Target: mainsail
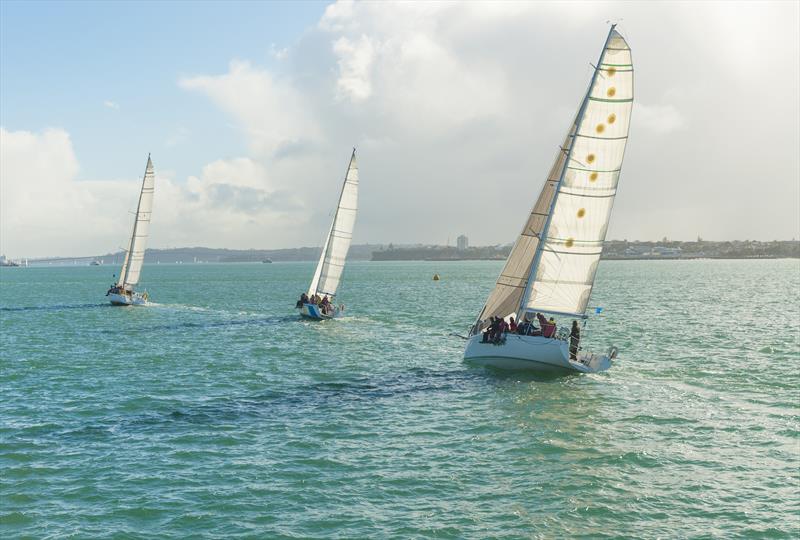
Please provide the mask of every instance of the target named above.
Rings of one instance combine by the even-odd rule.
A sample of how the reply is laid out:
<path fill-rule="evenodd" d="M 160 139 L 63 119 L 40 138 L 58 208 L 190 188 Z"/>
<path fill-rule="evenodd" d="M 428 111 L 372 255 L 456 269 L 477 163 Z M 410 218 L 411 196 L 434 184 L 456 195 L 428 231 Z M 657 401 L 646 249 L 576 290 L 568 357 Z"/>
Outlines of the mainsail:
<path fill-rule="evenodd" d="M 589 87 L 537 201 L 478 319 L 475 332 L 492 316 L 505 317 L 527 311 L 538 311 L 579 316 L 585 315 L 611 212 L 628 135 L 633 98 L 633 69 L 630 48 L 613 25 L 610 31 Z"/>
<path fill-rule="evenodd" d="M 128 249 L 125 254 L 124 260 L 117 285 L 121 287 L 132 286 L 138 283 L 143 263 L 148 235 L 152 209 L 155 177 L 153 165 L 149 154 L 142 185 L 132 234 Z"/>
<path fill-rule="evenodd" d="M 354 148 L 349 164 L 336 212 L 308 292 L 309 297 L 315 294 L 335 296 L 343 271 L 346 257 L 350 246 L 357 213 L 358 189 L 358 170 Z"/>

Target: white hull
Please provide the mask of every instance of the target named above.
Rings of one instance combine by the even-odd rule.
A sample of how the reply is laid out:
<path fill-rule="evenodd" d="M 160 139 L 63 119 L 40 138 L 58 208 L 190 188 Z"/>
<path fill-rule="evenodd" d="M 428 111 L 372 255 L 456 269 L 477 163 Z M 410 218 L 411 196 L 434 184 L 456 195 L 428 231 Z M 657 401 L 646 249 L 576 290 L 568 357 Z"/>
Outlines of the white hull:
<path fill-rule="evenodd" d="M 130 295 L 125 295 L 114 293 L 107 294 L 112 305 L 122 306 L 135 305 L 148 305 L 148 300 L 144 295 L 135 292 Z"/>
<path fill-rule="evenodd" d="M 319 306 L 312 304 L 304 304 L 300 309 L 301 316 L 312 319 L 319 320 L 324 320 L 338 317 L 340 313 L 339 309 L 332 306 L 333 310 L 332 314 L 324 314 Z"/>
<path fill-rule="evenodd" d="M 564 373 L 572 371 L 591 373 L 607 370 L 611 364 L 610 355 L 596 355 L 588 353 L 579 354 L 577 361 L 569 359 L 569 342 L 538 336 L 525 336 L 508 333 L 501 344 L 482 343 L 483 336 L 479 334 L 470 338 L 464 352 L 464 360 L 471 364 L 509 370 L 524 370 L 551 373 Z"/>

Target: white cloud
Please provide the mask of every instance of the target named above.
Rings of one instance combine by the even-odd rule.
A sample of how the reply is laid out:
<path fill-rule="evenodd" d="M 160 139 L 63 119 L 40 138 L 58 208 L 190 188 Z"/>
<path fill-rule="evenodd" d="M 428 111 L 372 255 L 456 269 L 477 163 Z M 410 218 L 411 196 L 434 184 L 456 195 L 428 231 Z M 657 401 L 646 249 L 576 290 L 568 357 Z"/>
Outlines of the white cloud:
<path fill-rule="evenodd" d="M 275 43 L 271 43 L 269 49 L 269 55 L 276 59 L 280 61 L 284 60 L 288 57 L 289 51 L 288 47 L 278 48 Z"/>
<path fill-rule="evenodd" d="M 135 207 L 141 179 L 132 176 L 124 180 L 78 180 L 79 165 L 68 133 L 60 129 L 48 129 L 39 134 L 22 131 L 11 132 L 0 127 L 0 251 L 16 256 L 93 255 L 115 250 L 124 244 L 130 232 L 130 213 Z M 240 247 L 266 246 L 264 240 L 266 232 L 302 226 L 304 219 L 303 204 L 294 195 L 274 184 L 262 165 L 249 158 L 235 158 L 228 160 L 217 160 L 204 167 L 200 175 L 181 183 L 159 172 L 156 161 L 156 190 L 150 246 L 202 245 Z M 298 238 L 287 232 L 289 242 Z"/>
<path fill-rule="evenodd" d="M 343 36 L 333 43 L 333 49 L 338 58 L 340 75 L 337 81 L 337 85 L 341 96 L 349 97 L 354 102 L 364 100 L 371 95 L 372 89 L 370 69 L 375 56 L 375 50 L 372 42 L 367 36 L 363 35 L 355 42 Z"/>
<path fill-rule="evenodd" d="M 113 101 L 108 100 L 104 100 L 103 105 L 107 108 L 117 110 L 120 108 L 119 104 Z"/>
<path fill-rule="evenodd" d="M 118 194 L 126 191 L 133 183 L 75 181 L 79 168 L 68 132 L 60 129 L 48 129 L 39 134 L 23 131 L 12 132 L 0 127 L 0 185 L 2 189 L 0 216 L 0 241 L 3 251 L 27 256 L 51 253 L 56 250 L 64 254 L 85 252 L 87 239 L 102 237 L 110 247 L 122 242 L 122 220 L 111 216 L 125 216 L 128 208 Z"/>
<path fill-rule="evenodd" d="M 245 130 L 248 136 L 251 151 L 258 156 L 270 156 L 283 145 L 296 140 L 313 140 L 317 135 L 314 122 L 309 112 L 289 81 L 280 79 L 265 70 L 255 68 L 247 61 L 233 61 L 227 74 L 216 76 L 207 75 L 183 78 L 178 82 L 183 89 L 204 92 L 216 103 L 234 117 Z"/>

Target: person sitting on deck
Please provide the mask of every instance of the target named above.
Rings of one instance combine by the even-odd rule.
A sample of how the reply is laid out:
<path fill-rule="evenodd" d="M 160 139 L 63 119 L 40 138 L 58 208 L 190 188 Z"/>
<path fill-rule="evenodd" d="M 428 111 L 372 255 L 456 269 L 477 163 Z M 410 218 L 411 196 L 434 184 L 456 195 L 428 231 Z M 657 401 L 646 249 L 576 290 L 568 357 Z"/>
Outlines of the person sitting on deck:
<path fill-rule="evenodd" d="M 544 334 L 544 329 L 548 326 L 548 322 L 544 316 L 540 313 L 536 313 L 536 317 L 539 324 L 540 328 L 535 331 L 532 335 L 536 335 L 540 336 Z"/>
<path fill-rule="evenodd" d="M 482 343 L 487 343 L 489 339 L 490 331 L 491 326 L 493 322 L 493 317 L 489 317 L 489 323 L 485 329 L 482 333 Z"/>
<path fill-rule="evenodd" d="M 579 347 L 580 335 L 580 331 L 577 320 L 573 320 L 569 343 L 569 355 L 571 360 L 577 360 L 577 354 Z"/>
<path fill-rule="evenodd" d="M 493 340 L 497 323 L 495 317 L 491 316 L 489 320 L 490 321 L 486 329 L 483 333 L 482 342 L 487 343 Z"/>
<path fill-rule="evenodd" d="M 304 304 L 305 304 L 309 303 L 309 299 L 306 293 L 304 291 L 296 304 L 296 308 L 302 308 Z"/>
<path fill-rule="evenodd" d="M 556 334 L 557 327 L 553 317 L 550 317 L 549 321 L 547 321 L 546 326 L 543 326 L 542 331 L 542 335 L 547 338 L 554 338 Z"/>
<path fill-rule="evenodd" d="M 509 325 L 508 323 L 509 328 L 508 330 L 513 333 L 517 333 L 518 327 L 513 316 L 511 316 L 510 318 Z"/>
<path fill-rule="evenodd" d="M 531 324 L 528 317 L 528 314 L 524 314 L 522 319 L 519 323 L 517 327 L 517 333 L 520 335 L 527 335 L 531 330 Z"/>
<path fill-rule="evenodd" d="M 327 295 L 325 295 L 321 302 L 319 304 L 322 309 L 323 314 L 328 314 L 328 313 L 333 310 L 329 309 L 331 308 L 330 302 Z"/>
<path fill-rule="evenodd" d="M 505 334 L 508 330 L 509 326 L 503 318 L 497 317 L 496 322 L 497 323 L 492 341 L 496 344 L 499 344 L 503 339 Z"/>

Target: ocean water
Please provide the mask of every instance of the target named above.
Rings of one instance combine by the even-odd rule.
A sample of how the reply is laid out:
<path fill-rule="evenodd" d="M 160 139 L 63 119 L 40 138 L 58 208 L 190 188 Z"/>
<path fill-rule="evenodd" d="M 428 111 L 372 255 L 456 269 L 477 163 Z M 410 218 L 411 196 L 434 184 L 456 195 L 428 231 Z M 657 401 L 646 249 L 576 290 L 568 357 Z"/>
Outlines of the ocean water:
<path fill-rule="evenodd" d="M 0 279 L 0 538 L 61 538 L 798 538 L 800 523 L 800 260 L 744 261 L 612 261 L 601 264 L 592 303 L 606 308 L 588 324 L 584 343 L 601 350 L 614 343 L 621 351 L 610 372 L 549 378 L 471 368 L 462 363 L 463 341 L 447 334 L 467 331 L 501 268 L 498 262 L 444 262 L 350 263 L 339 297 L 347 306 L 345 318 L 319 323 L 300 321 L 292 307 L 314 271 L 311 263 L 146 266 L 144 283 L 157 305 L 145 308 L 110 308 L 103 297 L 116 267 L 2 268 Z"/>

